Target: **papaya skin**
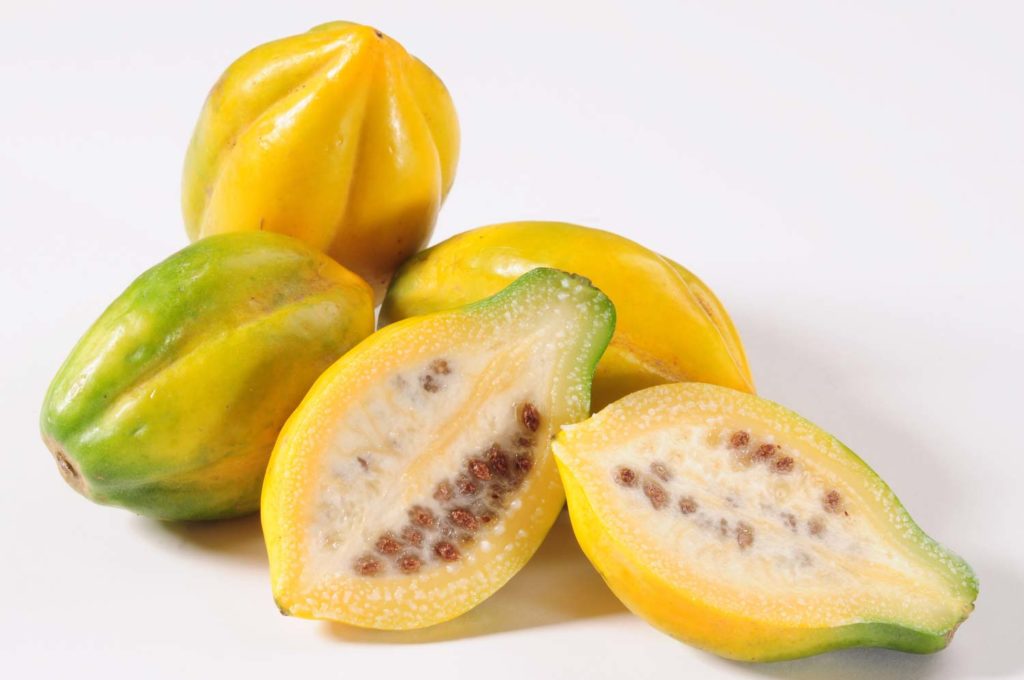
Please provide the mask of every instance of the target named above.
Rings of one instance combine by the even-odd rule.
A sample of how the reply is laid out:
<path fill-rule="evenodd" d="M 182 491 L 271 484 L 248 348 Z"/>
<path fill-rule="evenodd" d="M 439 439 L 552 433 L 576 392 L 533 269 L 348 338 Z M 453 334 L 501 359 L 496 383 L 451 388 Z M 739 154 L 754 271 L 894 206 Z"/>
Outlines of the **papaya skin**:
<path fill-rule="evenodd" d="M 533 555 L 564 505 L 562 486 L 548 446 L 560 424 L 580 420 L 589 414 L 590 377 L 614 329 L 615 313 L 611 301 L 580 278 L 545 268 L 528 273 L 496 295 L 462 308 L 404 320 L 373 334 L 324 372 L 285 425 L 271 458 L 263 491 L 261 518 L 268 553 L 273 595 L 280 611 L 289 615 L 386 630 L 416 629 L 448 621 L 473 608 L 507 582 Z M 420 561 L 412 574 L 397 573 L 379 547 L 369 555 L 378 562 L 370 575 L 353 571 L 349 555 L 359 555 L 364 535 L 372 539 L 391 524 L 377 525 L 382 514 L 422 505 L 436 487 L 438 465 L 445 481 L 465 467 L 461 451 L 484 452 L 501 434 L 507 415 L 517 422 L 515 438 L 529 432 L 532 461 L 521 484 L 508 486 L 505 506 L 492 506 L 494 517 L 484 520 L 469 543 L 458 543 L 461 555 L 441 565 L 431 559 L 430 547 L 440 535 L 427 528 L 413 550 Z M 438 357 L 445 357 L 445 380 L 467 380 L 421 391 L 415 367 L 434 364 Z M 467 492 L 454 483 L 454 502 L 472 507 L 475 492 Z M 508 480 L 507 472 L 493 466 L 480 479 Z M 538 418 L 528 423 L 519 397 L 525 395 Z M 325 500 L 324 489 L 344 500 L 341 512 Z M 322 536 L 340 534 L 341 544 L 325 550 Z M 499 446 L 513 450 L 505 438 Z"/>
<path fill-rule="evenodd" d="M 756 391 L 740 338 L 725 308 L 703 282 L 680 265 L 636 243 L 609 232 L 561 222 L 514 222 L 483 227 L 459 234 L 412 257 L 396 273 L 380 311 L 380 326 L 403 318 L 466 304 L 496 292 L 516 277 L 535 267 L 548 266 L 586 276 L 616 304 L 618 319 L 615 335 L 598 367 L 594 382 L 593 407 L 595 411 L 631 392 L 664 382 L 695 381 L 718 384 L 751 393 Z"/>
<path fill-rule="evenodd" d="M 657 386 L 629 396 L 581 424 L 563 429 L 553 447 L 566 494 L 572 525 L 581 548 L 617 597 L 632 611 L 667 634 L 712 653 L 741 661 L 772 661 L 798 658 L 850 647 L 880 647 L 913 653 L 931 653 L 944 649 L 973 608 L 978 582 L 967 563 L 929 538 L 916 524 L 883 481 L 854 452 L 804 419 L 774 403 L 720 387 L 692 383 Z M 888 615 L 879 612 L 837 616 L 818 612 L 814 597 L 805 593 L 806 601 L 780 607 L 786 614 L 775 619 L 761 612 L 780 611 L 773 600 L 759 599 L 764 593 L 750 592 L 746 606 L 733 608 L 713 598 L 718 586 L 691 573 L 687 580 L 642 555 L 637 543 L 612 527 L 615 522 L 592 487 L 593 478 L 579 467 L 583 458 L 608 442 L 628 439 L 631 435 L 616 427 L 624 421 L 650 419 L 644 427 L 654 430 L 666 426 L 666 413 L 675 408 L 677 414 L 699 412 L 725 418 L 738 417 L 755 430 L 758 423 L 785 423 L 778 441 L 797 442 L 823 452 L 822 466 L 856 478 L 850 487 L 878 505 L 869 508 L 865 502 L 850 512 L 870 514 L 876 526 L 891 527 L 895 534 L 911 537 L 895 548 L 918 561 L 932 574 L 944 599 L 936 608 L 940 615 L 929 614 L 916 622 L 894 604 Z M 678 562 L 687 560 L 682 553 L 671 558 Z M 720 562 L 716 568 L 728 571 L 729 565 Z"/>
<path fill-rule="evenodd" d="M 459 150 L 459 127 L 453 103 L 440 78 L 393 39 L 372 27 L 338 20 L 255 48 L 230 65 L 209 93 L 193 134 L 184 165 L 182 203 L 187 232 L 191 240 L 218 233 L 255 230 L 278 232 L 301 239 L 366 279 L 381 297 L 395 267 L 428 242 L 438 212 L 453 183 Z"/>
<path fill-rule="evenodd" d="M 147 516 L 168 520 L 219 519 L 256 511 L 267 461 L 280 427 L 322 370 L 373 330 L 372 292 L 366 283 L 324 255 L 291 238 L 273 234 L 250 233 L 214 236 L 185 248 L 140 276 L 99 318 L 76 345 L 50 385 L 42 407 L 41 431 L 63 477 L 75 490 L 98 503 L 119 506 Z"/>

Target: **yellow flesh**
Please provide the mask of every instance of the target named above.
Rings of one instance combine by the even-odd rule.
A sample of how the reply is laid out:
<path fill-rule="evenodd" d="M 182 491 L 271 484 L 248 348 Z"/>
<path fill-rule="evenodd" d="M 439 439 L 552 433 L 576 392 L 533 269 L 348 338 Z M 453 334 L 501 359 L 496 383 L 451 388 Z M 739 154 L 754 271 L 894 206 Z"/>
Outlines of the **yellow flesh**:
<path fill-rule="evenodd" d="M 571 472 L 607 534 L 638 562 L 713 608 L 787 627 L 832 627 L 864 621 L 912 621 L 941 628 L 961 603 L 951 595 L 966 577 L 955 569 L 936 569 L 936 546 L 922 535 L 895 500 L 860 461 L 852 462 L 840 453 L 838 443 L 752 408 L 727 413 L 708 405 L 705 411 L 659 403 L 657 391 L 666 392 L 681 386 L 668 386 L 630 396 L 629 408 L 610 408 L 586 423 L 570 427 L 556 445 L 556 456 Z M 774 471 L 771 463 L 751 461 L 747 457 L 754 447 L 735 449 L 729 439 L 736 430 L 748 433 L 753 444 L 770 443 L 781 447 L 774 457 L 791 456 L 794 466 L 787 474 Z M 666 505 L 657 510 L 643 490 L 644 482 L 656 481 L 666 493 Z M 623 465 L 639 474 L 637 487 L 626 487 L 615 480 Z M 662 463 L 672 476 L 667 482 L 655 477 L 650 464 Z M 837 492 L 841 508 L 828 510 L 824 500 L 829 491 Z M 694 501 L 687 515 L 679 506 L 683 498 Z M 750 544 L 740 546 L 739 532 Z"/>
<path fill-rule="evenodd" d="M 586 415 L 588 380 L 576 357 L 588 353 L 575 331 L 582 315 L 594 313 L 567 292 L 563 300 L 534 312 L 512 305 L 462 316 L 450 313 L 410 320 L 381 331 L 341 360 L 317 384 L 284 430 L 272 460 L 264 493 L 264 520 L 277 602 L 291 614 L 388 629 L 420 627 L 447 620 L 471 608 L 507 581 L 529 558 L 556 517 L 564 498 L 548 444 L 560 423 Z M 430 547 L 439 537 L 428 532 L 418 554 L 424 565 L 413 575 L 402 574 L 391 557 L 376 555 L 384 567 L 373 576 L 360 575 L 355 565 L 361 556 L 374 552 L 375 541 L 388 530 L 396 534 L 409 525 L 408 508 L 422 504 L 443 516 L 433 496 L 437 483 L 465 471 L 467 460 L 523 431 L 519 413 L 528 401 L 541 413 L 540 429 L 533 433 L 533 467 L 515 492 L 509 494 L 494 521 L 477 531 L 471 544 L 456 543 L 462 557 L 449 563 L 435 557 Z M 451 373 L 433 376 L 439 389 L 424 391 L 422 382 L 437 358 L 446 361 Z"/>

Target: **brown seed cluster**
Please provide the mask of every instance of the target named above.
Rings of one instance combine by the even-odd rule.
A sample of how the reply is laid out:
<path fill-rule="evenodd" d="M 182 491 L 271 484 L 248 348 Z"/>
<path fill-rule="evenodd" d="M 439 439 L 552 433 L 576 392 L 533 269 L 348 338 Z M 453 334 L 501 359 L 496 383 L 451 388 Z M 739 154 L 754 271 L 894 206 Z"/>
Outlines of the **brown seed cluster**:
<path fill-rule="evenodd" d="M 432 494 L 433 503 L 418 503 L 408 509 L 408 524 L 397 531 L 388 530 L 381 533 L 371 549 L 356 559 L 352 569 L 361 576 L 375 576 L 383 573 L 390 567 L 403 574 L 415 574 L 431 561 L 446 563 L 458 561 L 462 555 L 460 547 L 472 544 L 477 533 L 492 523 L 505 511 L 509 494 L 520 488 L 534 465 L 533 438 L 529 436 L 541 423 L 541 414 L 533 404 L 527 403 L 519 413 L 518 422 L 505 445 L 495 442 L 481 452 L 465 459 L 464 468 L 452 477 L 439 481 Z M 430 369 L 433 375 L 443 375 L 450 371 L 448 364 L 435 362 Z M 527 405 L 531 411 L 531 416 L 524 416 Z"/>
<path fill-rule="evenodd" d="M 663 462 L 656 462 L 649 465 L 651 474 L 643 474 L 628 466 L 618 466 L 612 470 L 612 478 L 618 486 L 626 488 L 640 488 L 654 510 L 661 511 L 672 503 L 672 495 L 662 482 L 669 482 L 674 476 L 670 468 Z M 750 524 L 740 521 L 733 527 L 726 518 L 721 517 L 714 521 L 702 513 L 695 522 L 701 529 L 713 531 L 723 538 L 733 536 L 741 550 L 746 550 L 754 544 L 754 529 Z M 701 507 L 691 495 L 683 495 L 676 500 L 676 506 L 681 515 L 687 516 L 695 515 Z M 732 500 L 733 507 L 738 506 L 738 501 Z"/>
<path fill-rule="evenodd" d="M 792 457 L 781 453 L 782 447 L 775 444 L 764 442 L 756 443 L 748 432 L 742 430 L 738 430 L 733 432 L 729 438 L 729 447 L 734 450 L 739 461 L 744 465 L 750 465 L 758 463 L 766 464 L 771 472 L 778 474 L 789 474 L 794 470 L 795 462 Z"/>
<path fill-rule="evenodd" d="M 447 359 L 439 358 L 432 361 L 425 372 L 420 377 L 420 385 L 424 391 L 431 393 L 435 393 L 441 390 L 444 385 L 439 376 L 445 376 L 451 374 L 451 369 Z"/>

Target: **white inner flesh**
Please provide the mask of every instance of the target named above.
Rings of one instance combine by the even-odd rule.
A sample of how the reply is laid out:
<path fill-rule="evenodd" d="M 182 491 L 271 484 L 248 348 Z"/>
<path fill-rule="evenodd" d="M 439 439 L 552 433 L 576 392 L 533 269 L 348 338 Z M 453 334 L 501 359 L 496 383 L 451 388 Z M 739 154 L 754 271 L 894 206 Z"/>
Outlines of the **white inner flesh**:
<path fill-rule="evenodd" d="M 405 576 L 394 560 L 413 553 L 423 562 L 416 574 L 442 569 L 452 572 L 476 561 L 478 552 L 497 551 L 516 537 L 507 536 L 505 525 L 523 506 L 516 498 L 528 488 L 531 476 L 526 474 L 517 492 L 507 494 L 493 520 L 472 533 L 472 543 L 450 540 L 459 550 L 459 559 L 445 561 L 432 551 L 441 534 L 425 530 L 421 549 L 407 542 L 395 556 L 377 552 L 374 546 L 385 531 L 398 536 L 410 524 L 409 509 L 415 505 L 428 508 L 442 521 L 453 505 L 443 505 L 433 497 L 439 483 L 466 473 L 468 459 L 484 457 L 490 445 L 499 442 L 512 460 L 515 450 L 507 443 L 519 436 L 531 436 L 534 467 L 547 453 L 554 375 L 559 355 L 539 333 L 533 337 L 517 338 L 517 345 L 496 342 L 437 354 L 388 377 L 367 390 L 336 426 L 333 444 L 322 460 L 317 502 L 313 508 L 307 577 L 314 581 L 335 575 L 360 578 Z M 520 421 L 523 404 L 532 403 L 541 415 L 541 427 L 531 434 Z M 370 553 L 383 565 L 379 573 L 363 577 L 352 567 Z M 430 368 L 435 359 L 446 360 L 449 374 L 438 374 Z M 455 501 L 468 507 L 484 496 L 461 497 L 455 487 Z M 423 380 L 429 375 L 434 391 L 425 390 Z"/>
<path fill-rule="evenodd" d="M 678 576 L 681 568 L 716 586 L 707 596 L 725 606 L 749 609 L 751 600 L 759 603 L 759 613 L 787 618 L 775 608 L 799 611 L 803 604 L 821 610 L 823 599 L 841 618 L 844 612 L 919 612 L 930 609 L 936 589 L 943 587 L 897 546 L 887 543 L 843 483 L 818 467 L 801 451 L 780 447 L 772 457 L 759 460 L 750 456 L 761 444 L 775 444 L 770 434 L 749 432 L 750 444 L 739 448 L 729 442 L 734 430 L 712 423 L 708 426 L 691 424 L 650 432 L 641 440 L 588 452 L 597 471 L 612 488 L 610 503 L 602 517 L 628 539 L 632 535 L 657 572 Z M 664 507 L 655 508 L 643 484 L 656 483 L 664 493 Z M 638 474 L 635 486 L 623 485 L 617 477 L 623 467 Z M 650 464 L 660 462 L 671 477 L 660 480 Z M 790 456 L 792 468 L 781 473 L 774 461 Z M 837 494 L 838 502 L 827 502 L 829 491 Z"/>

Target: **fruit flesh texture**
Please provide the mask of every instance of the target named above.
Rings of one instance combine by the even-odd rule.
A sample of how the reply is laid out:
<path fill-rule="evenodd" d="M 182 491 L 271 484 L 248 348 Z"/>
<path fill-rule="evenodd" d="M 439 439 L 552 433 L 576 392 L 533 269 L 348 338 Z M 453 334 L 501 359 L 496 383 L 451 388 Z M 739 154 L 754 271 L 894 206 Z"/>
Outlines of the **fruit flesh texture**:
<path fill-rule="evenodd" d="M 614 309 L 608 299 L 582 279 L 547 268 L 530 272 L 496 296 L 464 308 L 407 320 L 375 333 L 327 371 L 286 425 L 271 459 L 263 495 L 262 515 L 275 599 L 284 613 L 383 629 L 411 629 L 441 623 L 469 610 L 501 587 L 534 553 L 562 507 L 564 496 L 548 444 L 560 425 L 587 416 L 592 372 L 614 328 Z"/>
<path fill-rule="evenodd" d="M 691 383 L 659 386 L 630 395 L 582 423 L 565 429 L 554 444 L 573 526 L 582 548 L 613 591 L 630 609 L 670 635 L 723 656 L 750 661 L 794 658 L 851 646 L 876 646 L 920 653 L 942 650 L 973 607 L 978 584 L 968 565 L 920 531 L 892 492 L 865 463 L 833 437 L 777 404 L 725 388 Z"/>
<path fill-rule="evenodd" d="M 162 519 L 216 519 L 256 511 L 265 467 L 280 428 L 320 373 L 373 329 L 372 293 L 366 283 L 324 255 L 284 236 L 254 233 L 215 236 L 188 247 L 141 275 L 103 314 L 77 344 L 51 384 L 42 409 L 41 432 L 67 482 L 90 499 Z"/>
<path fill-rule="evenodd" d="M 656 384 L 690 380 L 717 384 L 753 393 L 754 385 L 741 341 L 724 307 L 705 284 L 680 265 L 625 238 L 604 231 L 560 222 L 520 222 L 494 225 L 465 232 L 415 255 L 397 271 L 379 315 L 381 325 L 411 316 L 465 304 L 495 292 L 517 276 L 537 266 L 549 266 L 586 276 L 615 302 L 618 318 L 616 333 L 599 366 L 594 381 L 593 406 L 595 411 L 628 393 Z"/>
<path fill-rule="evenodd" d="M 391 38 L 370 27 L 347 22 L 334 22 L 254 48 L 232 64 L 210 92 L 193 135 L 185 161 L 182 202 L 187 230 L 192 240 L 216 233 L 252 230 L 275 231 L 295 237 L 326 253 L 368 281 L 380 297 L 395 267 L 429 241 L 437 214 L 453 182 L 459 150 L 459 129 L 455 110 L 445 86 L 431 70 Z"/>

